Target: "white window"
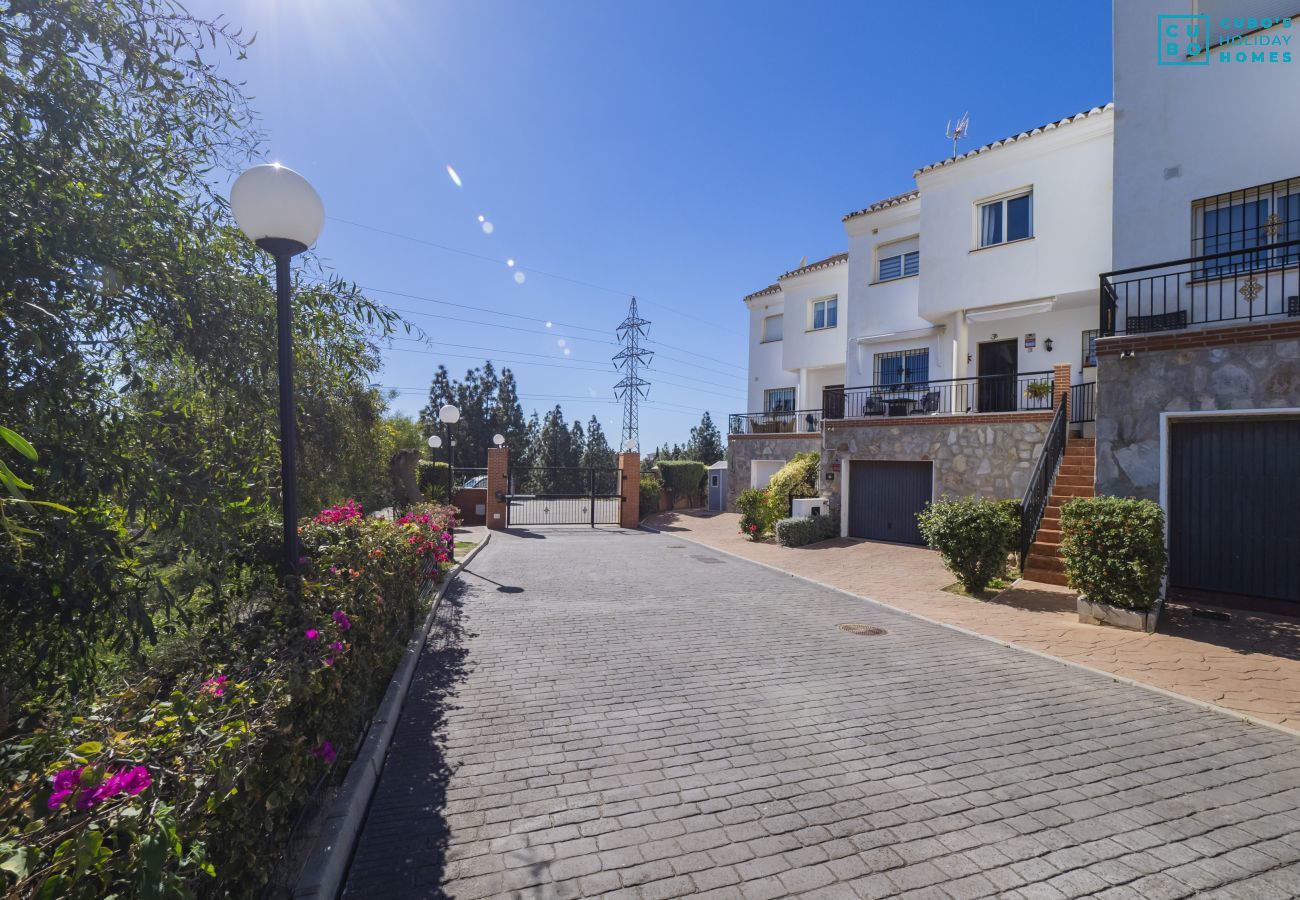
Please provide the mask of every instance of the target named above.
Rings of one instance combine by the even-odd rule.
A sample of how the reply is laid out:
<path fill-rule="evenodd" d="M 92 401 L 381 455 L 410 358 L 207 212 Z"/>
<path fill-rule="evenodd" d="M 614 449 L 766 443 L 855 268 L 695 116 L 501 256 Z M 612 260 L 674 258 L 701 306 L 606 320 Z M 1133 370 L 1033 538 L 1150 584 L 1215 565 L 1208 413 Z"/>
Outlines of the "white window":
<path fill-rule="evenodd" d="M 837 323 L 837 297 L 832 297 L 812 302 L 812 329 L 816 330 L 836 328 Z"/>
<path fill-rule="evenodd" d="M 783 336 L 783 314 L 778 314 L 763 318 L 762 335 L 761 342 L 781 341 Z"/>
<path fill-rule="evenodd" d="M 788 388 L 770 389 L 764 391 L 764 412 L 771 413 L 791 412 L 794 408 L 795 388 Z"/>
<path fill-rule="evenodd" d="M 915 237 L 877 246 L 877 281 L 887 281 L 919 274 L 919 240 Z"/>
<path fill-rule="evenodd" d="M 1193 256 L 1215 256 L 1203 263 L 1199 275 L 1213 277 L 1277 265 L 1293 265 L 1300 260 L 1300 247 L 1294 243 L 1300 239 L 1300 179 L 1291 179 L 1198 200 L 1193 205 Z"/>
<path fill-rule="evenodd" d="M 979 247 L 987 247 L 1026 239 L 1033 236 L 1032 190 L 980 204 L 978 208 Z"/>

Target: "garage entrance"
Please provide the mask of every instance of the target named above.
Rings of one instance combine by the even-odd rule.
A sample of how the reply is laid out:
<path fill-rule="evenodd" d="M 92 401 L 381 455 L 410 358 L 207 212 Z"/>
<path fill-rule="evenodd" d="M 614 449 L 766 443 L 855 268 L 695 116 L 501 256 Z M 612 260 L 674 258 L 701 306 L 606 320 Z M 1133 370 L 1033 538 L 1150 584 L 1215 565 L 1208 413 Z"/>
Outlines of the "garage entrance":
<path fill-rule="evenodd" d="M 1242 417 L 1237 419 L 1170 424 L 1168 487 L 1169 541 L 1169 595 L 1174 598 L 1300 616 L 1300 472 L 1295 465 L 1300 448 L 1300 419 Z"/>
<path fill-rule="evenodd" d="M 849 484 L 849 535 L 853 537 L 910 544 L 924 544 L 915 517 L 932 498 L 932 466 L 931 462 L 851 461 Z"/>

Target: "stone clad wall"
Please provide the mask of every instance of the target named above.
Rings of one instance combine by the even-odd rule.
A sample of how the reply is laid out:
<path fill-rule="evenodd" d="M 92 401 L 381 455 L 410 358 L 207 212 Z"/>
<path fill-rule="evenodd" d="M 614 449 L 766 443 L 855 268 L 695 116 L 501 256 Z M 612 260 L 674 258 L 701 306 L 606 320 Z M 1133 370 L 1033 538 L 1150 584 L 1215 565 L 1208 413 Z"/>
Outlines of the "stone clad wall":
<path fill-rule="evenodd" d="M 851 424 L 828 426 L 822 458 L 822 495 L 828 500 L 834 515 L 839 514 L 844 473 L 852 460 L 911 461 L 934 461 L 935 499 L 945 494 L 1017 499 L 1022 497 L 1051 423 L 1051 413 L 1000 416 L 932 418 L 917 421 L 905 420 L 858 425 Z M 828 470 L 836 475 L 830 482 L 825 479 Z"/>
<path fill-rule="evenodd" d="M 789 460 L 798 452 L 820 452 L 822 448 L 822 435 L 818 433 L 799 434 L 730 435 L 727 456 L 728 466 L 726 511 L 737 512 L 736 501 L 739 493 L 750 487 L 750 464 L 754 459 Z"/>
<path fill-rule="evenodd" d="M 1096 447 L 1096 485 L 1098 493 L 1158 500 L 1162 460 L 1160 448 L 1161 413 L 1172 412 L 1300 407 L 1300 336 L 1294 335 L 1294 323 L 1282 323 L 1272 330 L 1262 326 L 1171 333 L 1146 337 L 1120 337 L 1105 339 L 1098 352 Z M 1120 350 L 1133 350 L 1133 357 L 1119 359 Z M 1259 332 L 1254 343 L 1241 343 Z"/>

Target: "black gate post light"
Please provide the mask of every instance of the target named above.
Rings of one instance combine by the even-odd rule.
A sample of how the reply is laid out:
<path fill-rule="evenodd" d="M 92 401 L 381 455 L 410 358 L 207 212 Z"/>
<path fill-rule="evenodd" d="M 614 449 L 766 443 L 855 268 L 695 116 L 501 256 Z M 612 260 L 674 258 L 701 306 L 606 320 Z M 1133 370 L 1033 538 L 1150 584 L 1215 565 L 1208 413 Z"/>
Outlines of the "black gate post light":
<path fill-rule="evenodd" d="M 438 418 L 444 424 L 448 439 L 449 447 L 448 451 L 449 463 L 449 470 L 448 483 L 449 489 L 448 502 L 451 503 L 454 490 L 453 482 L 455 457 L 454 459 L 455 442 L 450 433 L 450 427 L 458 422 L 460 418 L 460 410 L 452 404 L 445 404 L 438 410 Z"/>
<path fill-rule="evenodd" d="M 324 213 L 322 201 L 310 183 L 297 172 L 275 163 L 255 166 L 242 173 L 230 188 L 230 207 L 240 229 L 260 248 L 274 256 L 276 268 L 280 439 L 282 463 L 283 551 L 283 575 L 297 573 L 299 555 L 296 474 L 296 429 L 293 378 L 293 357 L 290 260 L 315 242 L 323 227 Z"/>

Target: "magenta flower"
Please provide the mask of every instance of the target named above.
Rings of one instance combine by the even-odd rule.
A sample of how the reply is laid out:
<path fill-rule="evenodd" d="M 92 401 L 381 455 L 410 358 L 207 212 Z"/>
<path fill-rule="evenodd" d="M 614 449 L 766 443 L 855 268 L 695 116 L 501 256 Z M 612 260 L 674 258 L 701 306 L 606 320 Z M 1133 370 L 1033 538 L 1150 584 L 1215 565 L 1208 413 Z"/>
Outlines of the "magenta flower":
<path fill-rule="evenodd" d="M 332 618 L 340 631 L 345 632 L 351 628 L 351 623 L 347 614 L 343 610 L 339 610 L 332 613 Z"/>
<path fill-rule="evenodd" d="M 337 754 L 330 741 L 326 740 L 321 743 L 317 748 L 311 751 L 311 755 L 326 762 L 326 763 L 331 764 L 337 759 Z"/>
<path fill-rule="evenodd" d="M 53 781 L 53 791 L 47 801 L 48 810 L 57 810 L 80 785 L 80 779 L 85 767 L 79 767 L 74 769 L 64 769 L 55 774 Z"/>
<path fill-rule="evenodd" d="M 224 694 L 224 683 L 228 680 L 228 676 L 222 674 L 209 679 L 204 682 L 201 691 L 213 697 L 222 697 Z"/>
<path fill-rule="evenodd" d="M 442 532 L 441 539 L 445 542 L 449 542 L 453 539 L 451 533 L 447 532 Z"/>
<path fill-rule="evenodd" d="M 335 641 L 331 643 L 330 648 L 335 654 L 343 652 L 344 647 L 343 643 L 340 641 Z"/>
<path fill-rule="evenodd" d="M 309 628 L 304 633 L 305 640 L 314 641 L 319 637 L 319 631 L 313 628 Z"/>
<path fill-rule="evenodd" d="M 124 794 L 134 797 L 149 787 L 152 782 L 148 769 L 142 765 L 120 770 L 93 787 L 81 790 L 75 804 L 76 811 L 86 811 L 111 798 Z M 70 795 L 82 788 L 81 780 L 86 767 L 63 770 L 56 774 L 53 780 L 54 790 L 46 804 L 50 810 L 56 810 L 64 804 Z"/>

